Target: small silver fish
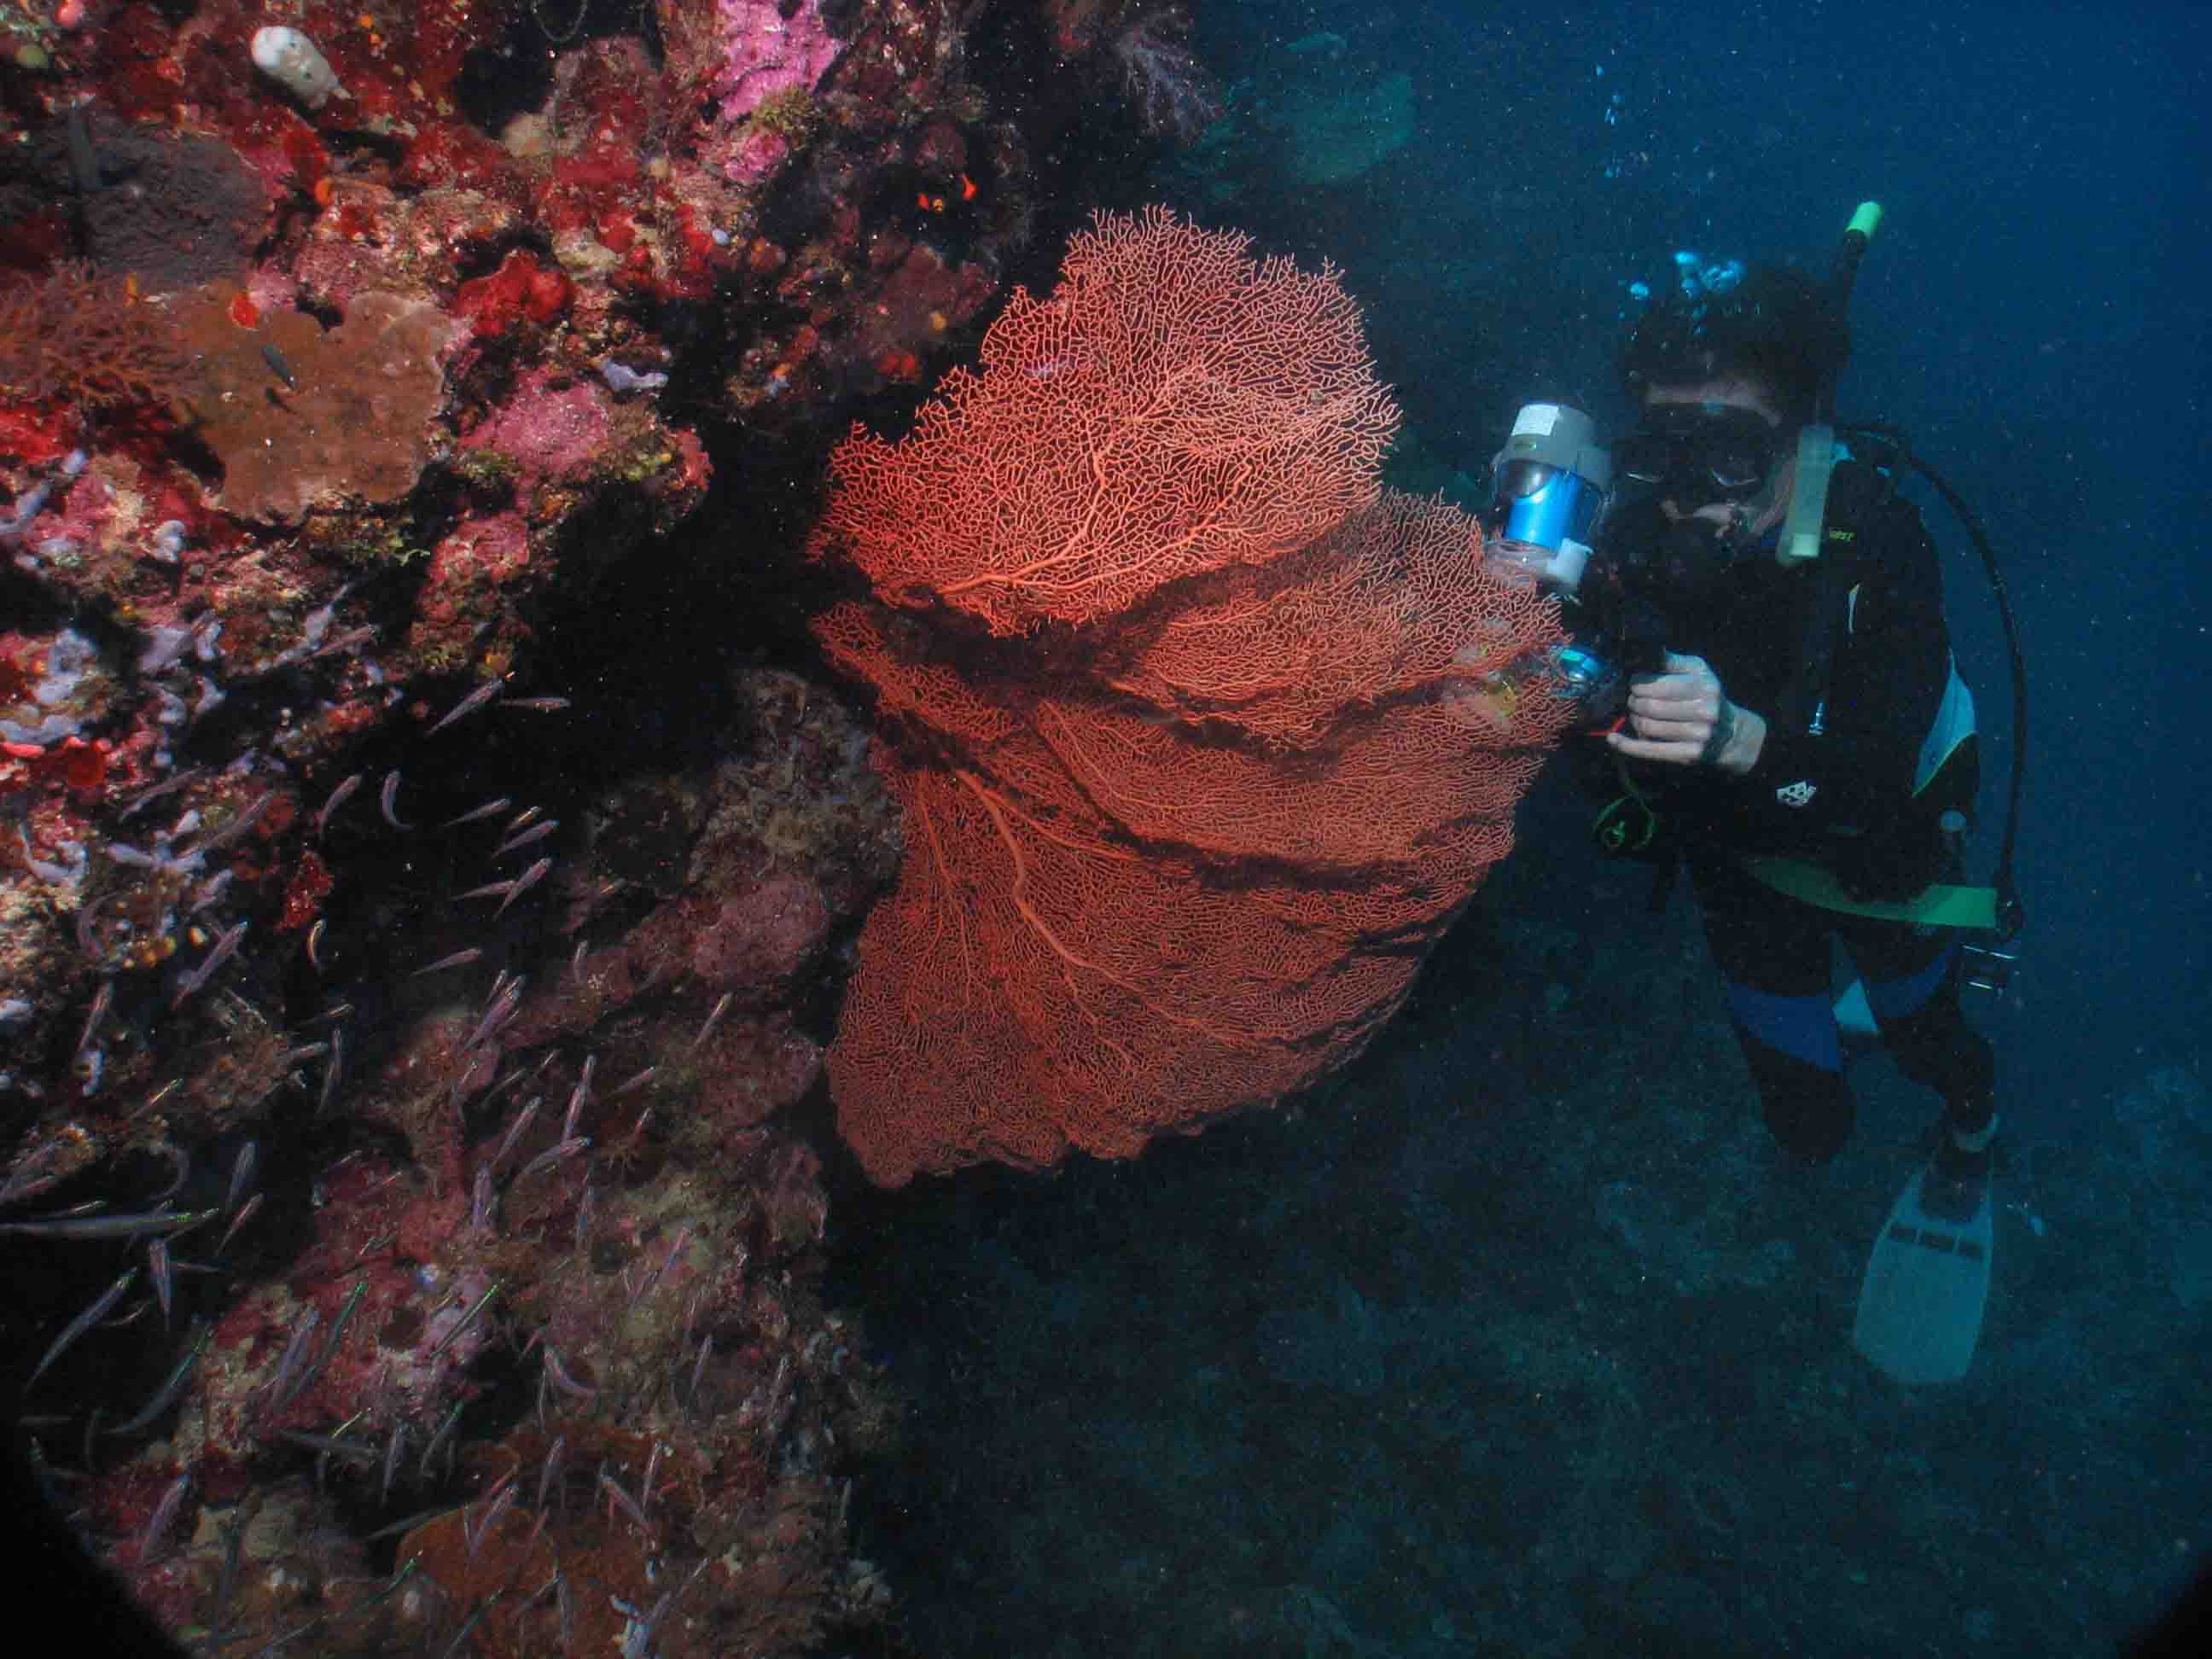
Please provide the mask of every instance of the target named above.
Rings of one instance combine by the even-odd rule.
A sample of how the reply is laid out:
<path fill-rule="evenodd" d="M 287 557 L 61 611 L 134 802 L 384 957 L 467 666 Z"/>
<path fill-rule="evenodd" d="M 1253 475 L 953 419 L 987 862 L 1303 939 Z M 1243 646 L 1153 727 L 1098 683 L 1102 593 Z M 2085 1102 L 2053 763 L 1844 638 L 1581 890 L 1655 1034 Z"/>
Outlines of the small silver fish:
<path fill-rule="evenodd" d="M 472 690 L 427 731 L 425 736 L 434 735 L 499 696 L 504 690 L 504 683 L 499 680 L 491 680 Z"/>
<path fill-rule="evenodd" d="M 314 833 L 319 840 L 325 834 L 328 822 L 334 812 L 360 788 L 365 781 L 365 774 L 356 773 L 343 780 L 335 787 L 321 808 L 315 815 L 313 822 Z"/>

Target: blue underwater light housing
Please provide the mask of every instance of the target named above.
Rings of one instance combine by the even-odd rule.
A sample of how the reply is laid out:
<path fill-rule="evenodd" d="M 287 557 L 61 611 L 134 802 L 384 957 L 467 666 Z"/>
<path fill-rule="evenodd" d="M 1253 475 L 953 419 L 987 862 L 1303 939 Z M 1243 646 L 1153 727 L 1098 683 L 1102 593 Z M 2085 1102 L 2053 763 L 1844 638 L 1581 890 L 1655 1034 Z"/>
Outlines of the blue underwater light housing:
<path fill-rule="evenodd" d="M 1493 458 L 1494 494 L 1486 528 L 1491 534 L 1485 557 L 1499 574 L 1538 581 L 1556 592 L 1573 594 L 1590 554 L 1590 543 L 1609 499 L 1612 475 L 1610 457 L 1596 440 L 1595 422 L 1583 411 L 1559 404 L 1531 403 L 1520 409 L 1506 446 Z"/>

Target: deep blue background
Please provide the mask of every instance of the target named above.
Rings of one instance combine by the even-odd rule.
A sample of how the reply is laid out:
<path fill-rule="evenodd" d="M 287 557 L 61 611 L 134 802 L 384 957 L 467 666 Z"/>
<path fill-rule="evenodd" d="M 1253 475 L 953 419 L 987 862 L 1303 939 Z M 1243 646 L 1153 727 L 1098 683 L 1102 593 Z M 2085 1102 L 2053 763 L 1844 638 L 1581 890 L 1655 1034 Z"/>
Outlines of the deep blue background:
<path fill-rule="evenodd" d="M 1285 46 L 1331 32 L 1327 60 L 1348 82 L 1410 73 L 1419 109 L 1413 141 L 1349 185 L 1246 191 L 1212 214 L 1308 258 L 1334 259 L 1367 307 L 1372 344 L 1423 451 L 1474 476 L 1528 394 L 1578 397 L 1613 419 L 1622 412 L 1609 369 L 1631 276 L 1652 276 L 1674 246 L 1824 265 L 1854 204 L 1873 197 L 1888 213 L 1860 276 L 1843 414 L 1899 422 L 1978 512 L 1998 548 L 2027 640 L 2032 695 L 2029 793 L 2020 867 L 2032 921 L 2014 995 L 1984 1018 L 2000 1046 L 2015 1127 L 2042 1139 L 2100 1133 L 2109 1097 L 2195 1048 L 2212 1020 L 2207 994 L 2206 817 L 2208 404 L 2212 252 L 2212 24 L 2202 6 L 1912 5 L 1215 5 L 1201 20 L 1210 58 L 1230 71 L 1283 63 Z M 2011 732 L 2006 668 L 1993 605 L 1966 539 L 1939 507 L 1929 513 L 1948 556 L 1954 631 L 1986 732 L 1982 848 L 1993 850 Z"/>

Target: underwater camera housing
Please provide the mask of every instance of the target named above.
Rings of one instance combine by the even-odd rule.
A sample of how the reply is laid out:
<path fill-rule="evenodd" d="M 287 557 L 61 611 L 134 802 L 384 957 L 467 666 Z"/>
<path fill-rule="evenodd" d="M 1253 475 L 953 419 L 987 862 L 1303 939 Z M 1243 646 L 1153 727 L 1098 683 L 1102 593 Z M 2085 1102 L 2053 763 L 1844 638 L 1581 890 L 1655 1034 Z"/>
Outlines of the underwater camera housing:
<path fill-rule="evenodd" d="M 1573 594 L 1592 550 L 1590 543 L 1609 499 L 1612 480 L 1611 457 L 1596 441 L 1595 423 L 1583 411 L 1555 403 L 1530 403 L 1518 410 L 1510 438 L 1492 460 L 1494 490 L 1485 556 L 1495 571 L 1515 580 L 1534 580 L 1559 593 Z"/>
<path fill-rule="evenodd" d="M 1603 603 L 1584 603 L 1583 587 L 1597 533 L 1612 499 L 1613 471 L 1610 453 L 1598 442 L 1594 420 L 1577 408 L 1554 403 L 1530 403 L 1518 411 L 1507 442 L 1493 459 L 1493 499 L 1485 519 L 1485 562 L 1492 573 L 1509 581 L 1534 584 L 1560 599 L 1578 626 L 1572 641 L 1502 672 L 1513 683 L 1540 682 L 1553 695 L 1577 704 L 1578 723 L 1595 729 L 1613 721 L 1624 705 L 1630 676 L 1658 671 L 1666 654 L 1657 612 L 1631 600 L 1616 580 L 1602 580 Z"/>

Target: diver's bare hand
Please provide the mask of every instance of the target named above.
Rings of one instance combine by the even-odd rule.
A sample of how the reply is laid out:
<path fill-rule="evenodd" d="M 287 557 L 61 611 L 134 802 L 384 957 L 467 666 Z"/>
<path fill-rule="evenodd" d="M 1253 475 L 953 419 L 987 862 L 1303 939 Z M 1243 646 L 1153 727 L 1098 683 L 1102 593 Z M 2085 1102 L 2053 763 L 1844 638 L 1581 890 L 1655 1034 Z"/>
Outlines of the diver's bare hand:
<path fill-rule="evenodd" d="M 1738 775 L 1751 770 L 1763 748 L 1766 724 L 1759 715 L 1729 702 L 1717 676 L 1700 656 L 1667 653 L 1662 672 L 1633 679 L 1626 702 L 1626 729 L 1607 733 L 1607 742 L 1615 751 L 1631 758 L 1683 766 L 1709 764 Z"/>

